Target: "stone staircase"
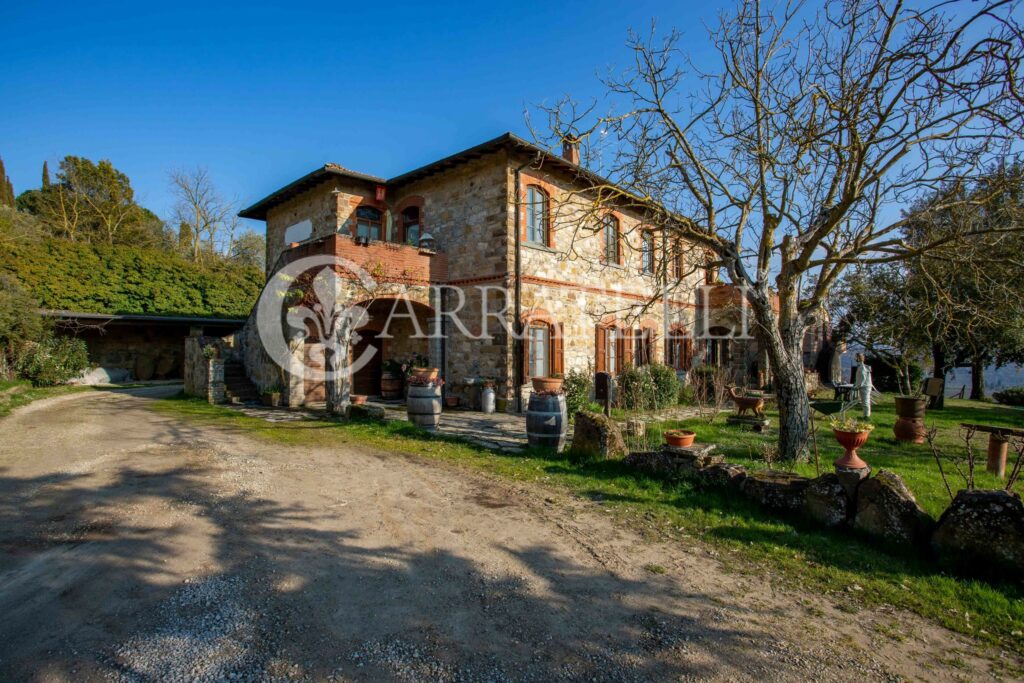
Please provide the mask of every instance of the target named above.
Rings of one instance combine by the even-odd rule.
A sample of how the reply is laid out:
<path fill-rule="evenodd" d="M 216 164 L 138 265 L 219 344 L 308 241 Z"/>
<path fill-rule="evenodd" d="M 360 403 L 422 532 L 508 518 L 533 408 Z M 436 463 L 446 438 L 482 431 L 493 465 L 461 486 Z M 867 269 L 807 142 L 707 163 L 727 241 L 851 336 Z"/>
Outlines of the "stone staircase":
<path fill-rule="evenodd" d="M 259 402 L 261 398 L 256 386 L 248 379 L 244 367 L 241 363 L 228 361 L 224 365 L 225 396 L 228 403 L 250 403 Z"/>

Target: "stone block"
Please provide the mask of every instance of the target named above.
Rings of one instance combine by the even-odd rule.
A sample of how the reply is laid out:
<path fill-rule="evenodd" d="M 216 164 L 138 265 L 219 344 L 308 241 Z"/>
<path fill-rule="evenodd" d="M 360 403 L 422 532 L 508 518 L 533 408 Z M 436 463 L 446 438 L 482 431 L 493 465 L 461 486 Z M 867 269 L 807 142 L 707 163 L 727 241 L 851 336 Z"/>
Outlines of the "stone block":
<path fill-rule="evenodd" d="M 847 521 L 850 505 L 846 492 L 837 475 L 833 473 L 827 473 L 811 481 L 806 489 L 802 508 L 803 514 L 813 520 L 825 526 L 832 527 L 839 526 Z"/>
<path fill-rule="evenodd" d="M 809 479 L 792 473 L 769 470 L 756 470 L 747 473 L 740 486 L 742 492 L 749 497 L 768 508 L 790 512 L 799 511 L 803 505 L 806 490 L 810 482 Z"/>
<path fill-rule="evenodd" d="M 853 525 L 864 532 L 882 537 L 894 542 L 905 544 L 919 544 L 924 542 L 934 521 L 925 513 L 903 481 L 898 475 L 882 468 L 876 475 L 863 481 L 857 489 L 856 512 Z"/>
<path fill-rule="evenodd" d="M 958 492 L 950 506 L 942 513 L 931 539 L 932 547 L 940 557 L 966 569 L 991 568 L 994 575 L 1010 573 L 1014 578 L 1024 577 L 1024 506 L 1019 495 L 1003 490 L 963 490 Z"/>
<path fill-rule="evenodd" d="M 582 412 L 576 414 L 574 422 L 574 431 L 570 450 L 574 458 L 581 458 L 606 459 L 624 457 L 628 453 L 620 430 L 616 422 L 600 413 Z"/>

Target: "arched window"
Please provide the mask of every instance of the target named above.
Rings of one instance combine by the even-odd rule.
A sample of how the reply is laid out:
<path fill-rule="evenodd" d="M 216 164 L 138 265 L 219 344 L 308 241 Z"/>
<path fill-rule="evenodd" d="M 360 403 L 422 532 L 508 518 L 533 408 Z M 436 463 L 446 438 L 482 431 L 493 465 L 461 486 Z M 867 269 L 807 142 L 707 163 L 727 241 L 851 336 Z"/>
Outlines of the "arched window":
<path fill-rule="evenodd" d="M 407 245 L 418 246 L 421 234 L 420 217 L 420 209 L 416 206 L 409 206 L 403 210 L 401 214 L 402 232 L 402 241 Z"/>
<path fill-rule="evenodd" d="M 652 274 L 655 272 L 655 246 L 653 234 L 649 231 L 644 231 L 642 234 L 641 252 L 642 262 L 642 272 Z"/>
<path fill-rule="evenodd" d="M 527 241 L 547 246 L 549 242 L 549 199 L 546 193 L 537 186 L 528 186 L 526 196 L 526 237 Z"/>
<path fill-rule="evenodd" d="M 618 219 L 611 215 L 606 215 L 603 220 L 604 258 L 606 263 L 620 264 L 619 228 L 619 223 Z"/>
<path fill-rule="evenodd" d="M 563 338 L 563 329 L 561 324 L 552 321 L 549 315 L 544 312 L 536 312 L 527 317 L 525 322 L 523 346 L 523 376 L 525 380 L 535 377 L 544 377 L 563 372 L 564 364 Z"/>
<path fill-rule="evenodd" d="M 356 237 L 364 237 L 370 240 L 382 240 L 382 212 L 375 208 L 367 206 L 359 206 L 356 210 Z"/>

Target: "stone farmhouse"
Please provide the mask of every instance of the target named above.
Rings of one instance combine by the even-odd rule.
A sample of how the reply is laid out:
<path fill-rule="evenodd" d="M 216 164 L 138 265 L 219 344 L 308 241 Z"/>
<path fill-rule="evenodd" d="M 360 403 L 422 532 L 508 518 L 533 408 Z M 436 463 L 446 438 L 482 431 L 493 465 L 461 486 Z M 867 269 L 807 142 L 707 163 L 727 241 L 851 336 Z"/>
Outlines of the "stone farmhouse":
<path fill-rule="evenodd" d="M 661 361 L 685 373 L 695 361 L 730 366 L 737 382 L 755 384 L 760 366 L 755 343 L 713 337 L 734 321 L 736 292 L 717 283 L 716 270 L 706 268 L 706 255 L 689 244 L 672 244 L 644 226 L 644 218 L 622 201 L 622 209 L 594 211 L 593 188 L 610 183 L 580 165 L 578 148 L 568 144 L 559 156 L 509 133 L 388 180 L 327 163 L 243 210 L 241 217 L 266 221 L 268 277 L 301 257 L 334 256 L 369 272 L 377 286 L 371 293 L 357 277 L 342 272 L 342 300 L 362 303 L 368 313 L 349 356 L 356 359 L 372 347 L 371 361 L 353 373 L 350 390 L 353 394 L 379 395 L 382 362 L 421 354 L 442 371 L 446 393 L 470 401 L 482 377 L 494 380 L 508 410 L 524 409 L 530 377 L 578 370 L 617 372 L 630 365 Z M 324 385 L 307 371 L 323 362 L 323 346 L 315 334 L 308 334 L 293 350 L 294 363 L 286 388 L 290 405 L 323 401 Z M 261 353 L 251 320 L 239 337 L 249 377 L 261 390 L 281 377 Z"/>

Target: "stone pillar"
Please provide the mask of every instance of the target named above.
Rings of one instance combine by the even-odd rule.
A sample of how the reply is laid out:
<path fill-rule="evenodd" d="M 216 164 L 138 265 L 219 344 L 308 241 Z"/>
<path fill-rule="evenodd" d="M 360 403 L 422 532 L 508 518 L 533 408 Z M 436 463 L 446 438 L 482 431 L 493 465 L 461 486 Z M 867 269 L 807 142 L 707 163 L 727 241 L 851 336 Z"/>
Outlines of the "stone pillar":
<path fill-rule="evenodd" d="M 305 387 L 304 383 L 305 377 L 305 330 L 294 331 L 289 343 L 291 351 L 288 368 L 285 370 L 287 385 L 284 389 L 286 403 L 287 407 L 298 407 L 304 405 L 305 395 Z"/>
<path fill-rule="evenodd" d="M 211 404 L 223 403 L 226 399 L 226 391 L 224 379 L 224 361 L 219 358 L 212 358 L 207 360 L 207 382 L 206 393 L 207 401 Z"/>

